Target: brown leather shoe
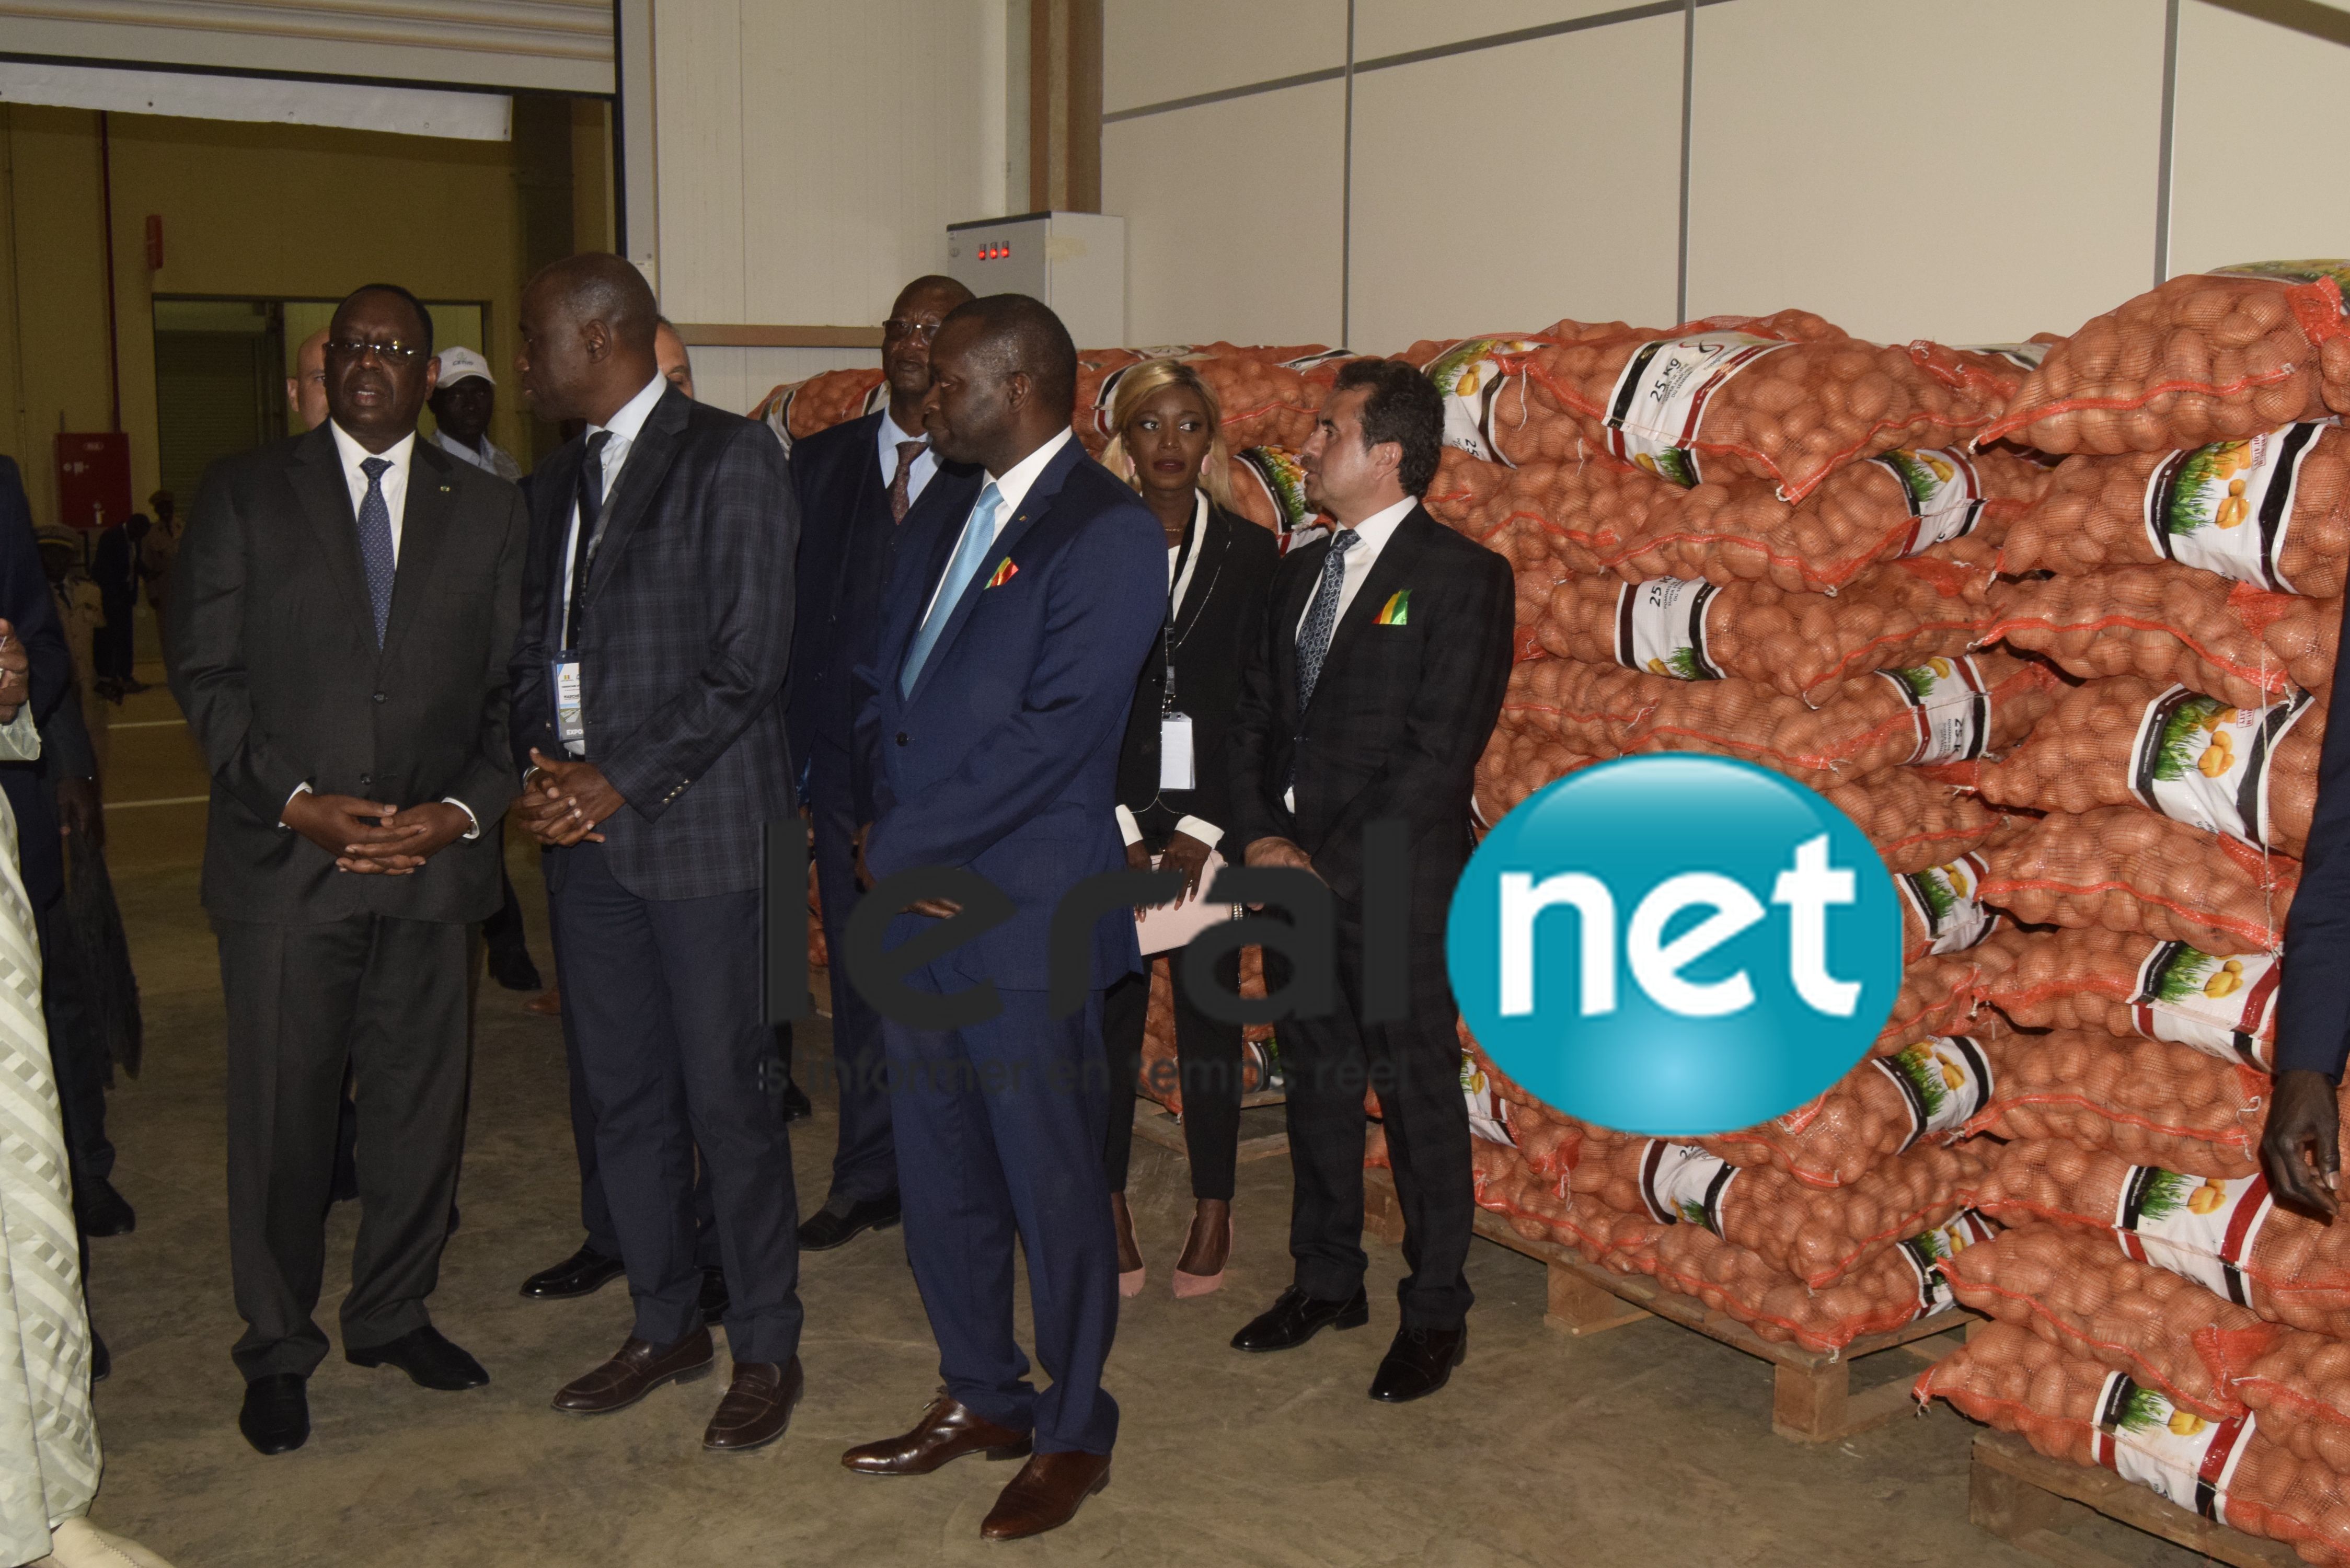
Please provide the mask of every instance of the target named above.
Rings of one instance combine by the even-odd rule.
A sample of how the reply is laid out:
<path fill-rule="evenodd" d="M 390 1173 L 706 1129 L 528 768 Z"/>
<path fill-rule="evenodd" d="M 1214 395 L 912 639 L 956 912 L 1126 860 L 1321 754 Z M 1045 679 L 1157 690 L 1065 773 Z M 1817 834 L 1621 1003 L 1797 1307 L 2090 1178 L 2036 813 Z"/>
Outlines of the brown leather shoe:
<path fill-rule="evenodd" d="M 553 1400 L 553 1408 L 569 1413 L 601 1415 L 636 1403 L 664 1382 L 689 1382 L 708 1373 L 715 1355 L 711 1336 L 705 1327 L 671 1346 L 660 1346 L 631 1335 L 608 1361 L 561 1388 Z"/>
<path fill-rule="evenodd" d="M 795 1356 L 786 1364 L 734 1362 L 731 1386 L 705 1430 L 702 1447 L 712 1451 L 739 1452 L 758 1449 L 782 1436 L 805 1386 L 800 1360 Z"/>
<path fill-rule="evenodd" d="M 941 1391 L 911 1430 L 900 1436 L 853 1448 L 842 1454 L 842 1464 L 856 1472 L 875 1475 L 923 1475 L 971 1452 L 983 1452 L 989 1460 L 1005 1460 L 1025 1457 L 1031 1452 L 1031 1434 L 985 1421 Z"/>
<path fill-rule="evenodd" d="M 1070 1521 L 1087 1499 L 1105 1489 L 1110 1480 L 1110 1455 L 1072 1451 L 1033 1455 L 1002 1493 L 982 1524 L 982 1538 L 995 1541 L 1015 1540 L 1045 1532 Z"/>

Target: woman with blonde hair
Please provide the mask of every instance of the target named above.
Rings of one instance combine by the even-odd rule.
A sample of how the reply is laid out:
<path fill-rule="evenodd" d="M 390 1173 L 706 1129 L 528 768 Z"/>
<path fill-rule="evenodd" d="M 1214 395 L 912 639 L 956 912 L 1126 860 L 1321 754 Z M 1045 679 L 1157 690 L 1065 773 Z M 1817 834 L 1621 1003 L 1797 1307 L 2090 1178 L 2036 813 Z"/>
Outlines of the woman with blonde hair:
<path fill-rule="evenodd" d="M 1102 456 L 1106 465 L 1133 484 L 1164 528 L 1168 545 L 1169 597 L 1161 632 L 1140 673 L 1120 756 L 1117 810 L 1130 867 L 1183 872 L 1186 901 L 1203 897 L 1202 877 L 1230 816 L 1226 737 L 1247 653 L 1266 632 L 1267 594 L 1279 553 L 1272 534 L 1232 511 L 1219 400 L 1193 368 L 1176 360 L 1156 360 L 1128 369 L 1115 389 L 1112 441 Z M 1242 1027 L 1211 1020 L 1191 1004 L 1178 982 L 1174 1010 L 1185 1137 L 1196 1204 L 1191 1230 L 1171 1277 L 1174 1295 L 1203 1296 L 1220 1286 L 1232 1241 L 1232 1208 L 1242 1085 Z M 1105 1160 L 1118 1241 L 1122 1295 L 1139 1294 L 1147 1274 L 1125 1196 L 1139 1065 L 1151 989 L 1148 972 L 1120 981 L 1104 999 L 1104 1037 L 1111 1071 L 1111 1111 Z M 1220 965 L 1219 984 L 1237 991 L 1237 954 Z"/>

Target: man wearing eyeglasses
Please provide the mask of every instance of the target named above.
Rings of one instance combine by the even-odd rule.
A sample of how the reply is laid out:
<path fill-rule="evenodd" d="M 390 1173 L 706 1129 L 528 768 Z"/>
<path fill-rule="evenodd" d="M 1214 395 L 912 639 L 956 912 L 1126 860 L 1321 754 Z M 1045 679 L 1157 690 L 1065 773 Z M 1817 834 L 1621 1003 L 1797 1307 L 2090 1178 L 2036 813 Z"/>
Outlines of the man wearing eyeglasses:
<path fill-rule="evenodd" d="M 424 1388 L 463 1390 L 488 1381 L 479 1363 L 433 1328 L 429 1314 L 456 1181 L 468 1077 L 467 930 L 501 903 L 494 825 L 518 789 L 508 744 L 508 661 L 515 639 L 528 520 L 516 487 L 416 439 L 418 414 L 434 383 L 431 316 L 406 289 L 377 283 L 347 297 L 331 323 L 326 358 L 328 421 L 306 434 L 215 463 L 204 478 L 180 554 L 171 622 L 172 686 L 213 774 L 202 897 L 217 929 L 226 1013 L 230 1241 L 236 1304 L 247 1326 L 233 1355 L 248 1382 L 240 1430 L 265 1455 L 300 1448 L 309 1432 L 306 1382 L 328 1348 L 313 1319 L 326 1263 L 323 1232 L 346 1064 L 356 1078 L 361 1217 L 340 1322 L 346 1359 L 361 1366 L 394 1366 Z"/>
<path fill-rule="evenodd" d="M 850 761 L 853 722 L 848 680 L 873 628 L 902 525 L 939 509 L 958 517 L 969 513 L 982 481 L 969 464 L 941 467 L 924 432 L 920 411 L 931 383 L 931 344 L 946 315 L 973 296 L 952 278 L 930 275 L 902 288 L 883 327 L 886 407 L 800 441 L 791 454 L 803 520 L 789 717 L 793 756 L 807 759 L 802 795 L 810 812 L 823 925 L 829 950 L 837 954 L 857 900 L 855 826 L 872 820 L 871 805 L 853 799 Z M 852 990 L 837 961 L 830 968 L 833 1047 L 838 1094 L 838 1134 L 828 1199 L 799 1229 L 799 1244 L 811 1251 L 839 1247 L 868 1229 L 888 1229 L 899 1220 L 898 1177 L 879 1015 Z"/>

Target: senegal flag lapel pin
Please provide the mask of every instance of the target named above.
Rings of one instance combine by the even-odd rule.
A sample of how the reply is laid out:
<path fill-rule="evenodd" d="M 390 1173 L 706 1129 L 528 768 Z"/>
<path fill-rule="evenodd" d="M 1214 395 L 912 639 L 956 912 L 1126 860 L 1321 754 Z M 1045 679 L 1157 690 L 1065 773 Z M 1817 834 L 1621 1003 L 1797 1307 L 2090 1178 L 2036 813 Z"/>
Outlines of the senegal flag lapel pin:
<path fill-rule="evenodd" d="M 1377 618 L 1376 624 L 1383 626 L 1403 626 L 1408 625 L 1409 589 L 1397 591 L 1385 602 Z"/>
<path fill-rule="evenodd" d="M 1018 572 L 1017 565 L 1007 556 L 1001 563 L 986 585 L 989 589 L 1002 586 L 1011 580 Z"/>

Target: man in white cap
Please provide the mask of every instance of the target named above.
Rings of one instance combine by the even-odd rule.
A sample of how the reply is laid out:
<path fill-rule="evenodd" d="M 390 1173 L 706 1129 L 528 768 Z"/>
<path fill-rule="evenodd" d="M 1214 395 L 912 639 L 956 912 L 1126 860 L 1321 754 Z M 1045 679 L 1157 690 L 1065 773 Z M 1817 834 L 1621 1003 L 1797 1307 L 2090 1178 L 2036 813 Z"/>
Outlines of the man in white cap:
<path fill-rule="evenodd" d="M 523 472 L 516 460 L 490 441 L 487 432 L 494 409 L 494 380 L 485 358 L 472 348 L 455 346 L 442 349 L 437 357 L 440 379 L 428 402 L 438 427 L 432 439 L 447 453 L 510 482 L 519 481 Z"/>

